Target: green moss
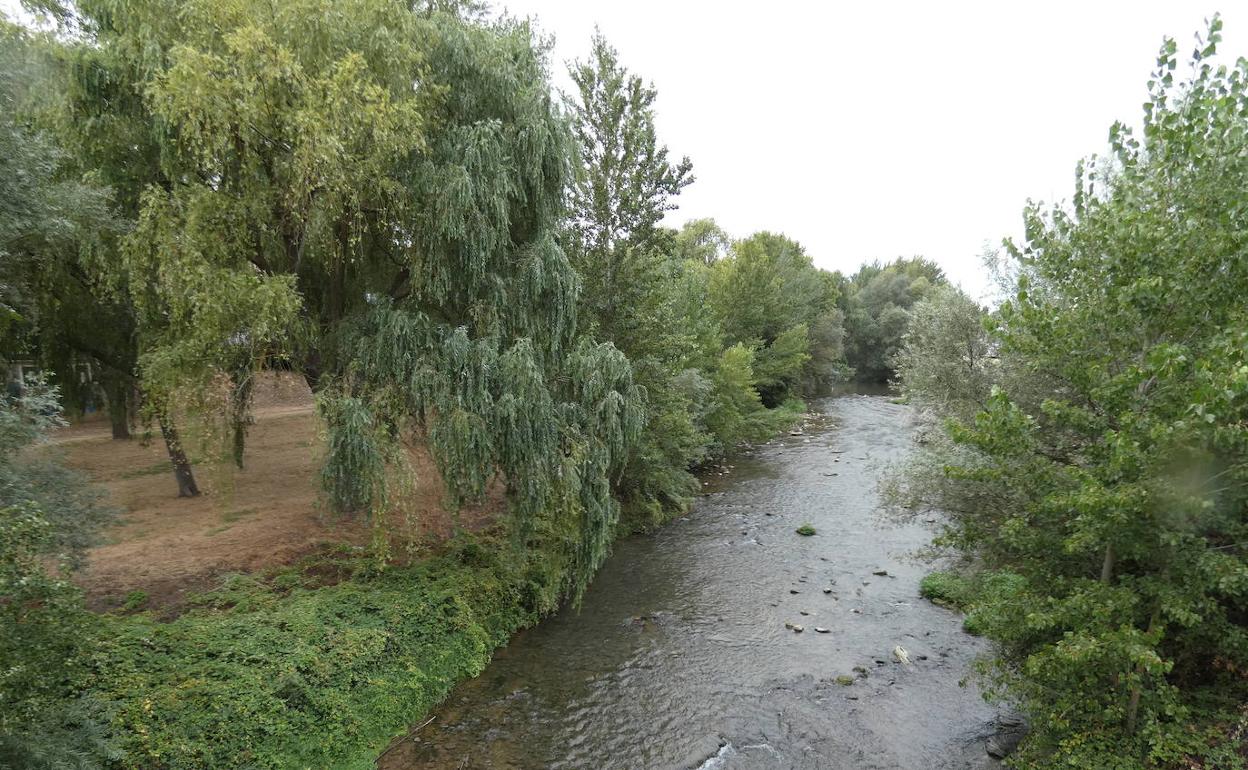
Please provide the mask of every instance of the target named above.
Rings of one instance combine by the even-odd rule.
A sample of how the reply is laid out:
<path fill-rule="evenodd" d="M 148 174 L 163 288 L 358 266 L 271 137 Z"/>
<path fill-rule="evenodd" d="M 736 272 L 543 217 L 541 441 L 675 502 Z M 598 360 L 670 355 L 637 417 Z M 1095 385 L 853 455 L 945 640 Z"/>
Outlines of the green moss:
<path fill-rule="evenodd" d="M 816 534 L 816 530 L 811 524 L 803 524 L 795 530 L 796 533 L 803 536 L 812 536 Z"/>
<path fill-rule="evenodd" d="M 920 595 L 936 603 L 945 605 L 958 609 L 966 609 L 970 603 L 974 592 L 972 582 L 967 578 L 954 572 L 940 571 L 935 571 L 924 577 L 920 583 Z"/>

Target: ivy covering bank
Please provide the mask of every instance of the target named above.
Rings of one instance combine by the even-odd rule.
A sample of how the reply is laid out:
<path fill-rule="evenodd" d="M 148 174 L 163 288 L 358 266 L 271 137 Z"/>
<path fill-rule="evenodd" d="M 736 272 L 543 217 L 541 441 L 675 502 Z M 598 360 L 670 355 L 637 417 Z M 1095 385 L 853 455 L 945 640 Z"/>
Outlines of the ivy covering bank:
<path fill-rule="evenodd" d="M 108 747 L 123 768 L 369 768 L 386 745 L 444 697 L 453 685 L 482 671 L 494 650 L 520 628 L 535 623 L 550 592 L 545 584 L 551 577 L 506 560 L 509 549 L 487 542 L 464 542 L 446 554 L 417 566 L 364 575 L 327 587 L 307 587 L 295 572 L 264 580 L 240 576 L 204 600 L 208 604 L 167 623 L 144 616 L 105 619 L 87 656 L 89 700 L 82 712 L 108 721 L 94 728 L 112 735 Z"/>

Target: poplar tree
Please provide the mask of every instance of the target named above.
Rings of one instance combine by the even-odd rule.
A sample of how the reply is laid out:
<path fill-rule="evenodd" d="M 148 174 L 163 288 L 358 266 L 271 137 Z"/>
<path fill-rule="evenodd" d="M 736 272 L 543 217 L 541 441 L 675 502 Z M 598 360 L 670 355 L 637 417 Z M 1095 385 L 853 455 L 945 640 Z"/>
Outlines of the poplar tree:
<path fill-rule="evenodd" d="M 637 525 L 649 525 L 686 506 L 696 485 L 687 468 L 704 456 L 708 437 L 694 424 L 694 396 L 676 380 L 692 368 L 700 355 L 693 328 L 681 314 L 680 284 L 685 270 L 670 234 L 659 226 L 665 214 L 676 207 L 675 198 L 693 180 L 689 158 L 670 163 L 667 148 L 658 141 L 654 112 L 655 89 L 621 64 L 617 53 L 600 34 L 594 35 L 589 60 L 572 64 L 569 72 L 577 90 L 566 98 L 580 161 L 571 187 L 570 254 L 584 285 L 580 310 L 588 330 L 616 344 L 632 360 L 648 401 L 646 430 L 616 485 Z"/>

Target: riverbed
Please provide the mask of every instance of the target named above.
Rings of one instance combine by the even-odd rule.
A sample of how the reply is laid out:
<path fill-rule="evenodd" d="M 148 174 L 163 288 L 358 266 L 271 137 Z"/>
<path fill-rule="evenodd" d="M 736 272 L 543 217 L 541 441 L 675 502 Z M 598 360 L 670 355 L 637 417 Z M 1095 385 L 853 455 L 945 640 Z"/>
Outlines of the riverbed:
<path fill-rule="evenodd" d="M 784 437 L 734 460 L 729 469 L 705 477 L 703 493 L 690 513 L 654 534 L 623 539 L 589 589 L 579 610 L 570 607 L 513 639 L 480 676 L 456 688 L 426 724 L 391 746 L 379 764 L 385 770 L 449 769 L 512 770 L 607 768 L 623 770 L 678 769 L 932 769 L 995 768 L 983 749 L 996 712 L 966 680 L 983 642 L 962 632 L 958 615 L 920 599 L 917 586 L 927 567 L 911 557 L 932 538 L 932 523 L 887 521 L 878 513 L 877 479 L 910 450 L 915 426 L 911 410 L 886 397 L 851 394 L 819 401 L 802 435 Z M 816 529 L 812 537 L 794 532 L 805 523 Z M 909 665 L 893 653 L 900 645 Z"/>

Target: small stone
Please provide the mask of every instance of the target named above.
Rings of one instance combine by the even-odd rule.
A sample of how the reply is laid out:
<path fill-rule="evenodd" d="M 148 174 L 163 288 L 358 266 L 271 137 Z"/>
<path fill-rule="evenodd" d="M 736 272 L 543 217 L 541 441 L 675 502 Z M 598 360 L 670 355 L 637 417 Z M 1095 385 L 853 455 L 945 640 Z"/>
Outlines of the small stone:
<path fill-rule="evenodd" d="M 879 576 L 890 576 L 887 570 L 882 569 L 880 570 L 873 571 L 872 575 Z"/>
<path fill-rule="evenodd" d="M 790 589 L 790 594 L 796 595 L 800 593 L 797 589 Z"/>
<path fill-rule="evenodd" d="M 803 616 L 809 616 L 811 613 L 805 610 L 799 610 L 799 614 Z"/>
<path fill-rule="evenodd" d="M 899 645 L 893 648 L 893 655 L 898 661 L 904 665 L 910 665 L 911 663 L 908 651 Z"/>
<path fill-rule="evenodd" d="M 824 594 L 831 594 L 833 590 L 832 588 L 824 588 L 822 590 Z"/>
<path fill-rule="evenodd" d="M 823 627 L 817 626 L 813 629 L 817 632 L 815 633 L 825 634 L 830 632 L 830 629 Z"/>

